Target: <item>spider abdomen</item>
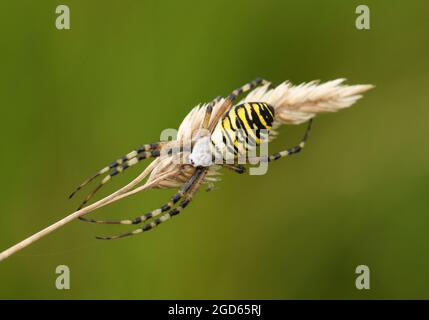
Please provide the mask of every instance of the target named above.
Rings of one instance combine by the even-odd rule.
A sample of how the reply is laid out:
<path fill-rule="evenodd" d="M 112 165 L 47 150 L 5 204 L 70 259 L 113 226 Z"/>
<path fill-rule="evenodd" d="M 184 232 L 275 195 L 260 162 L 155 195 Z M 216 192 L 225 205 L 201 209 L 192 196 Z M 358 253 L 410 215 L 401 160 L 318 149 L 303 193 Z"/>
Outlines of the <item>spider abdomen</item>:
<path fill-rule="evenodd" d="M 273 126 L 275 112 L 273 107 L 267 103 L 255 102 L 250 102 L 235 106 L 223 116 L 216 126 L 211 136 L 211 142 L 218 156 L 222 157 L 235 158 L 239 156 L 244 155 L 250 150 L 254 149 L 263 142 L 267 141 L 269 132 Z"/>

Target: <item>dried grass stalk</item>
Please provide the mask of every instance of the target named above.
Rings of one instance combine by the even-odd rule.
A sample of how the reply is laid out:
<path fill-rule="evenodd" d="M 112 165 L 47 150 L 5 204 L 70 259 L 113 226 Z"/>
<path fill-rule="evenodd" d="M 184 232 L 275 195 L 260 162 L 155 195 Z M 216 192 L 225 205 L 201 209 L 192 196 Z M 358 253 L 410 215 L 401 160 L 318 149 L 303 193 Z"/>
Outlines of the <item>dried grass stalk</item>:
<path fill-rule="evenodd" d="M 328 112 L 334 112 L 349 107 L 362 97 L 362 93 L 372 88 L 372 85 L 343 85 L 344 79 L 339 79 L 320 84 L 318 80 L 294 86 L 289 82 L 285 82 L 269 90 L 269 84 L 259 87 L 250 92 L 241 102 L 267 102 L 275 108 L 275 129 L 284 124 L 300 124 L 309 120 L 319 113 Z M 178 187 L 189 178 L 193 171 L 191 168 L 179 164 L 178 157 L 187 156 L 179 152 L 169 157 L 157 158 L 134 180 L 119 190 L 87 207 L 75 212 L 4 251 L 0 255 L 0 261 L 5 259 L 20 250 L 71 221 L 79 217 L 111 203 L 150 188 L 169 188 Z M 180 125 L 176 141 L 169 142 L 165 147 L 171 147 L 190 142 L 194 134 L 201 126 L 207 104 L 203 104 L 195 107 L 190 111 Z M 211 180 L 213 175 L 218 175 L 218 167 L 213 166 L 206 177 L 207 181 Z M 219 111 L 224 99 L 222 99 L 214 106 L 212 120 Z M 141 186 L 136 186 L 149 175 L 146 183 Z M 274 129 L 271 134 L 271 139 L 277 135 Z"/>

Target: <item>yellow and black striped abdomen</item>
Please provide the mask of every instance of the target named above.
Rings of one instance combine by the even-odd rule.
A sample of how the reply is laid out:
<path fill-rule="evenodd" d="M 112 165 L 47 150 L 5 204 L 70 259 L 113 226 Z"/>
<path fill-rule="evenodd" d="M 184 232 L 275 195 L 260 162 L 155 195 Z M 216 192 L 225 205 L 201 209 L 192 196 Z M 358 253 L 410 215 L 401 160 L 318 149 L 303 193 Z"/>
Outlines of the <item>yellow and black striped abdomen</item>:
<path fill-rule="evenodd" d="M 249 150 L 253 149 L 268 137 L 269 130 L 271 130 L 274 119 L 274 108 L 266 103 L 254 102 L 250 102 L 235 106 L 220 120 L 213 132 L 211 139 L 216 151 L 225 153 L 226 152 L 237 156 L 244 153 Z"/>

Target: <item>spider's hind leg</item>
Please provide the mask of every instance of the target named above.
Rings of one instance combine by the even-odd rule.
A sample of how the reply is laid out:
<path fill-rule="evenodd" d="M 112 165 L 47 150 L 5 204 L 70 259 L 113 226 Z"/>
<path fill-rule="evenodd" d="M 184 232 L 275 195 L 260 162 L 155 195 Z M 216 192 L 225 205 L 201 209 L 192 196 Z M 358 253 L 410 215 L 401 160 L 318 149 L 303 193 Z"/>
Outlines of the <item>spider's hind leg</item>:
<path fill-rule="evenodd" d="M 304 136 L 299 144 L 295 146 L 271 155 L 268 157 L 268 161 L 272 161 L 277 160 L 284 157 L 289 156 L 293 154 L 299 153 L 305 146 L 312 127 L 312 125 L 313 119 L 310 119 L 306 130 Z"/>
<path fill-rule="evenodd" d="M 304 135 L 300 143 L 297 145 L 282 151 L 273 154 L 267 157 L 267 156 L 253 158 L 249 158 L 249 160 L 251 160 L 255 159 L 260 162 L 269 162 L 277 160 L 300 152 L 305 146 L 312 127 L 312 125 L 313 119 L 309 119 L 308 125 Z"/>

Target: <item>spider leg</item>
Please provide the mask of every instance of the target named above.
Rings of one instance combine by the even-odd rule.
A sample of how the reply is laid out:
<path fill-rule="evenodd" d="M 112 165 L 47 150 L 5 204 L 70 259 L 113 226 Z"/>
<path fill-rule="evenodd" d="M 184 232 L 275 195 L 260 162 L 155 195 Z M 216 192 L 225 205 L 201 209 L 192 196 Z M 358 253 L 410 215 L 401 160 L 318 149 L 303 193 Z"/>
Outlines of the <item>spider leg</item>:
<path fill-rule="evenodd" d="M 144 159 L 149 158 L 156 156 L 157 152 L 156 151 L 160 149 L 162 143 L 153 143 L 151 144 L 146 144 L 137 149 L 132 151 L 126 155 L 116 160 L 107 166 L 98 171 L 96 174 L 90 177 L 80 184 L 68 197 L 71 198 L 81 189 L 93 180 L 101 175 L 110 171 L 115 168 L 123 166 L 127 167 L 131 166 L 135 164 L 132 160 L 136 158 L 138 159 L 137 162 Z"/>
<path fill-rule="evenodd" d="M 219 96 L 217 97 L 207 105 L 205 112 L 205 114 L 202 126 L 203 129 L 207 129 L 209 125 L 210 120 L 212 113 L 212 112 L 214 105 L 222 98 Z"/>
<path fill-rule="evenodd" d="M 269 83 L 267 80 L 260 78 L 256 78 L 256 79 L 234 90 L 228 97 L 230 100 L 234 101 L 238 95 L 251 90 L 256 87 L 262 84 L 263 85 Z"/>
<path fill-rule="evenodd" d="M 179 189 L 177 193 L 173 195 L 167 203 L 160 207 L 156 209 L 137 217 L 132 219 L 118 220 L 97 220 L 84 217 L 79 217 L 79 219 L 88 222 L 102 224 L 123 224 L 127 225 L 134 224 L 139 224 L 145 221 L 155 217 L 166 211 L 170 210 L 189 190 L 191 188 L 197 177 L 194 172 L 194 175 Z"/>
<path fill-rule="evenodd" d="M 299 144 L 293 147 L 286 149 L 286 150 L 275 153 L 267 157 L 259 157 L 256 159 L 262 162 L 263 161 L 267 161 L 269 162 L 274 161 L 287 156 L 298 153 L 304 148 L 310 132 L 311 131 L 313 119 L 310 119 L 306 130 L 304 136 Z"/>
<path fill-rule="evenodd" d="M 242 165 L 223 164 L 222 166 L 233 171 L 237 173 L 242 174 L 246 172 L 246 168 Z"/>
<path fill-rule="evenodd" d="M 134 151 L 138 153 L 133 157 L 129 159 L 125 159 L 126 155 L 123 159 L 120 159 L 113 163 L 109 166 L 104 168 L 99 172 L 108 172 L 108 168 L 112 167 L 110 173 L 104 177 L 102 181 L 99 184 L 93 191 L 89 193 L 81 204 L 76 210 L 80 210 L 96 193 L 99 190 L 109 181 L 116 175 L 124 171 L 130 167 L 135 165 L 142 160 L 150 158 L 155 158 L 160 156 L 160 152 L 159 148 L 154 150 L 146 151 Z M 122 164 L 117 164 L 119 160 Z M 71 198 L 76 191 L 69 197 Z M 135 153 L 133 151 L 130 155 Z M 78 190 L 83 187 L 79 187 Z M 98 176 L 99 174 L 95 175 Z"/>
<path fill-rule="evenodd" d="M 233 103 L 237 97 L 238 96 L 243 93 L 248 91 L 260 85 L 264 85 L 270 83 L 266 80 L 261 78 L 258 78 L 236 89 L 230 94 L 227 97 L 221 106 L 214 120 L 208 128 L 211 132 L 213 130 L 219 120 L 227 110 L 229 110 L 233 104 Z"/>
<path fill-rule="evenodd" d="M 148 231 L 154 228 L 160 224 L 168 220 L 174 216 L 179 214 L 191 201 L 194 195 L 204 178 L 206 173 L 206 169 L 199 168 L 190 179 L 188 182 L 190 182 L 190 188 L 181 202 L 177 207 L 162 215 L 151 222 L 146 224 L 142 227 L 133 231 L 120 234 L 115 236 L 103 237 L 96 237 L 97 239 L 104 240 L 109 240 L 121 238 L 134 235 L 140 233 Z"/>
<path fill-rule="evenodd" d="M 308 138 L 310 131 L 311 131 L 313 119 L 310 119 L 306 130 L 304 136 L 299 144 L 295 146 L 271 155 L 269 156 L 268 160 L 271 161 L 277 160 L 283 157 L 298 153 L 304 148 Z"/>

